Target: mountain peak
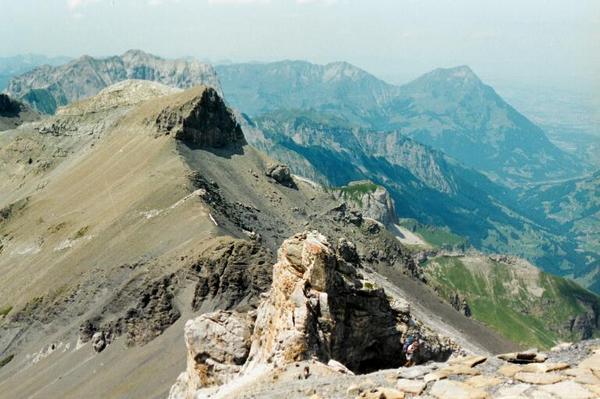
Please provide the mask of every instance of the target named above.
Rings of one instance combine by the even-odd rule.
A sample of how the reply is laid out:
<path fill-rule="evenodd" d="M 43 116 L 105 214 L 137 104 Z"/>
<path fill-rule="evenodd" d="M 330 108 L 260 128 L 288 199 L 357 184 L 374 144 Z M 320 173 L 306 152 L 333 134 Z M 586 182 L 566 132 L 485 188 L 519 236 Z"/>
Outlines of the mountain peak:
<path fill-rule="evenodd" d="M 147 53 L 141 50 L 137 49 L 130 49 L 125 52 L 121 57 L 125 59 L 146 59 L 148 58 L 161 59 L 161 58 L 155 55 Z"/>
<path fill-rule="evenodd" d="M 481 81 L 477 75 L 473 71 L 469 66 L 465 65 L 458 66 L 449 68 L 438 68 L 422 76 L 419 80 L 422 78 L 426 78 L 429 80 L 436 80 L 451 81 L 463 83 L 481 83 Z"/>

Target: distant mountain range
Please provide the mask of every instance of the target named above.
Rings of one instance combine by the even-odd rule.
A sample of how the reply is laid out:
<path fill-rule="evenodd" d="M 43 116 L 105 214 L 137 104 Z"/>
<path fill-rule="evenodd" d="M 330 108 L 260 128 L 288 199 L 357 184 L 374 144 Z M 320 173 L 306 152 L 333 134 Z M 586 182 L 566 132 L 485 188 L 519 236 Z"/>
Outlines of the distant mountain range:
<path fill-rule="evenodd" d="M 530 186 L 541 182 L 562 181 L 582 175 L 588 166 L 553 145 L 541 129 L 504 101 L 490 86 L 486 85 L 466 66 L 435 70 L 405 85 L 391 85 L 346 62 L 317 65 L 302 61 L 286 61 L 264 64 L 231 64 L 214 67 L 190 59 L 166 60 L 134 49 L 120 56 L 98 59 L 85 56 L 59 67 L 41 67 L 13 79 L 7 89 L 10 94 L 47 113 L 54 113 L 58 107 L 95 94 L 107 86 L 125 79 L 154 80 L 170 86 L 183 88 L 203 83 L 223 90 L 225 99 L 244 114 L 246 138 L 255 146 L 290 166 L 294 172 L 328 185 L 340 186 L 354 180 L 368 179 L 387 188 L 395 200 L 398 215 L 450 228 L 454 232 L 466 237 L 478 248 L 523 256 L 554 273 L 571 276 L 596 290 L 600 277 L 593 273 L 600 251 L 594 242 L 594 212 L 560 222 L 538 202 L 544 195 L 543 186 Z M 569 184 L 564 188 L 572 198 L 579 199 L 581 186 Z"/>
<path fill-rule="evenodd" d="M 466 66 L 447 69 L 437 69 L 403 86 L 390 85 L 358 68 L 346 63 L 335 63 L 322 66 L 300 61 L 284 61 L 267 64 L 235 64 L 216 67 L 226 97 L 236 107 L 252 116 L 256 116 L 276 110 L 312 110 L 341 118 L 350 125 L 379 130 L 395 130 L 442 151 L 468 166 L 478 169 L 493 179 L 512 184 L 577 176 L 585 169 L 574 157 L 561 151 L 548 140 L 543 131 L 501 99 L 492 88 L 486 85 Z"/>
<path fill-rule="evenodd" d="M 32 54 L 26 54 L 9 57 L 0 57 L 0 91 L 3 91 L 12 77 L 25 73 L 39 66 L 44 65 L 57 66 L 68 62 L 71 58 L 62 56 L 56 57 L 49 57 L 44 55 Z"/>
<path fill-rule="evenodd" d="M 130 50 L 120 56 L 114 56 L 106 58 L 96 58 L 85 56 L 72 61 L 65 65 L 54 67 L 45 65 L 12 79 L 8 85 L 7 92 L 14 97 L 25 101 L 41 112 L 49 114 L 56 112 L 57 108 L 77 100 L 95 95 L 106 87 L 127 79 L 153 80 L 171 86 L 181 88 L 187 88 L 200 84 L 205 84 L 218 89 L 219 85 L 214 69 L 208 64 L 188 59 L 168 60 L 137 50 Z"/>

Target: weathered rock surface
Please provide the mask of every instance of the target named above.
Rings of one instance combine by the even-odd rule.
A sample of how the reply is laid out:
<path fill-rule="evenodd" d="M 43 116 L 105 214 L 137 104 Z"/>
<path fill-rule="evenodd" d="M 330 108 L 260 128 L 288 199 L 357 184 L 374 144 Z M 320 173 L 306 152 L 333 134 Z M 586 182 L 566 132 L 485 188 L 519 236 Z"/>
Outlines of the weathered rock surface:
<path fill-rule="evenodd" d="M 304 232 L 285 241 L 279 251 L 277 264 L 273 267 L 273 284 L 267 299 L 259 306 L 249 361 L 245 368 L 250 369 L 256 365 L 270 363 L 279 367 L 291 362 L 315 358 L 326 363 L 330 358 L 339 361 L 355 372 L 362 372 L 401 365 L 404 357 L 401 346 L 404 337 L 410 332 L 418 332 L 419 326 L 411 327 L 410 313 L 401 313 L 392 307 L 384 291 L 363 280 L 357 272 L 355 266 L 336 256 L 334 248 L 325 237 L 316 232 Z M 429 332 L 422 330 L 425 341 L 422 352 L 423 360 L 434 358 L 440 359 L 449 355 L 453 345 L 447 340 L 440 340 Z"/>
<path fill-rule="evenodd" d="M 169 106 L 162 111 L 157 117 L 155 123 L 159 131 L 165 134 L 169 134 L 191 146 L 196 147 L 221 148 L 233 144 L 245 144 L 245 139 L 240 126 L 237 122 L 233 113 L 226 105 L 215 89 L 208 87 L 198 88 L 196 95 L 190 98 L 184 98 L 183 102 Z"/>
<path fill-rule="evenodd" d="M 445 380 L 435 382 L 431 390 L 431 395 L 440 399 L 484 399 L 488 397 L 488 394 L 484 391 L 461 382 Z"/>
<path fill-rule="evenodd" d="M 332 373 L 347 375 L 400 366 L 404 360 L 402 344 L 409 334 L 418 334 L 421 338 L 421 349 L 416 361 L 445 360 L 456 347 L 449 339 L 440 337 L 411 317 L 408 306 L 401 306 L 387 296 L 384 290 L 365 280 L 358 271 L 360 261 L 353 243 L 340 239 L 338 249 L 317 231 L 299 233 L 285 241 L 278 252 L 278 261 L 273 267 L 273 279 L 271 288 L 257 309 L 250 339 L 248 332 L 252 317 L 243 317 L 236 313 L 219 311 L 202 315 L 186 324 L 186 343 L 188 350 L 188 367 L 171 390 L 171 399 L 189 398 L 192 390 L 228 382 L 245 359 L 239 375 L 241 379 L 266 370 L 281 370 L 297 362 L 316 361 Z M 310 379 L 311 373 L 307 366 L 299 378 Z M 406 389 L 412 392 L 418 388 L 416 383 L 408 383 Z M 453 367 L 468 367 L 461 364 Z M 220 342 L 230 342 L 227 346 Z"/>
<path fill-rule="evenodd" d="M 297 188 L 297 187 L 291 175 L 289 167 L 287 165 L 276 163 L 274 163 L 267 166 L 265 173 L 268 176 L 274 179 L 278 183 L 284 186 L 292 188 Z"/>
<path fill-rule="evenodd" d="M 185 323 L 185 339 L 187 350 L 187 388 L 188 396 L 192 396 L 195 391 L 203 387 L 222 384 L 227 382 L 238 372 L 248 356 L 250 345 L 250 338 L 252 331 L 252 322 L 248 315 L 244 315 L 236 312 L 222 311 L 217 311 L 212 313 L 204 314 Z"/>
<path fill-rule="evenodd" d="M 391 226 L 397 222 L 398 218 L 395 212 L 395 205 L 389 193 L 384 187 L 376 185 L 369 181 L 356 181 L 350 183 L 346 186 L 333 192 L 337 198 L 346 202 L 361 213 L 365 217 L 373 219 L 387 226 Z"/>

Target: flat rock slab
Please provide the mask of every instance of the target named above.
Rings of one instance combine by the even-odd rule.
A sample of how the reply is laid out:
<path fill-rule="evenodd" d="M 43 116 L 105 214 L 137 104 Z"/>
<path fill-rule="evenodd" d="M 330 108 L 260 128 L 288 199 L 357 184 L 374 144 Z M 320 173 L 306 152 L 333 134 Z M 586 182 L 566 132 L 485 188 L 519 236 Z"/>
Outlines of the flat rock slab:
<path fill-rule="evenodd" d="M 423 392 L 426 386 L 426 383 L 421 381 L 406 379 L 401 379 L 397 381 L 396 388 L 400 391 L 404 392 L 418 395 Z"/>
<path fill-rule="evenodd" d="M 569 368 L 569 364 L 565 363 L 530 363 L 522 367 L 522 372 L 527 372 L 544 373 L 552 371 L 563 370 Z"/>
<path fill-rule="evenodd" d="M 498 396 L 503 398 L 506 397 L 518 397 L 523 395 L 527 390 L 531 388 L 531 385 L 527 384 L 520 383 L 515 385 L 509 386 L 504 387 L 498 390 Z"/>
<path fill-rule="evenodd" d="M 517 373 L 522 371 L 522 366 L 517 365 L 513 364 L 505 364 L 498 369 L 498 373 L 509 378 L 511 378 Z"/>
<path fill-rule="evenodd" d="M 595 354 L 589 357 L 582 361 L 579 365 L 580 368 L 586 368 L 598 371 L 600 371 L 600 353 L 595 353 Z"/>
<path fill-rule="evenodd" d="M 489 398 L 489 395 L 484 391 L 461 382 L 456 381 L 442 380 L 436 382 L 431 389 L 430 394 L 439 399 L 484 399 Z"/>
<path fill-rule="evenodd" d="M 484 375 L 477 375 L 479 376 L 474 376 L 467 379 L 465 383 L 473 387 L 478 388 L 486 388 L 496 386 L 502 383 L 502 379 L 496 377 Z"/>
<path fill-rule="evenodd" d="M 457 365 L 452 365 L 439 370 L 442 373 L 446 373 L 448 376 L 453 375 L 477 375 L 482 374 L 477 370 L 471 367 L 460 364 L 455 364 Z"/>
<path fill-rule="evenodd" d="M 526 383 L 533 384 L 541 385 L 554 384 L 561 381 L 565 379 L 565 377 L 559 374 L 553 373 L 539 373 L 523 372 L 519 372 L 514 375 L 515 379 Z"/>
<path fill-rule="evenodd" d="M 565 381 L 550 385 L 546 385 L 539 388 L 541 390 L 549 393 L 559 398 L 580 399 L 590 399 L 597 398 L 597 396 L 581 385 L 573 381 Z"/>
<path fill-rule="evenodd" d="M 578 367 L 577 368 L 569 369 L 564 371 L 564 374 L 573 377 L 574 381 L 579 383 L 596 385 L 600 386 L 600 379 L 593 373 L 591 369 L 586 369 Z"/>
<path fill-rule="evenodd" d="M 472 356 L 460 357 L 454 358 L 449 360 L 447 364 L 454 365 L 464 365 L 468 367 L 473 367 L 486 361 L 488 357 L 473 355 Z"/>
<path fill-rule="evenodd" d="M 436 381 L 446 379 L 448 376 L 448 374 L 440 370 L 436 370 L 424 376 L 423 380 L 427 383 L 432 381 Z"/>
<path fill-rule="evenodd" d="M 433 365 L 420 365 L 416 366 L 398 369 L 397 375 L 399 378 L 410 379 L 417 379 L 422 377 L 429 373 L 437 367 Z"/>

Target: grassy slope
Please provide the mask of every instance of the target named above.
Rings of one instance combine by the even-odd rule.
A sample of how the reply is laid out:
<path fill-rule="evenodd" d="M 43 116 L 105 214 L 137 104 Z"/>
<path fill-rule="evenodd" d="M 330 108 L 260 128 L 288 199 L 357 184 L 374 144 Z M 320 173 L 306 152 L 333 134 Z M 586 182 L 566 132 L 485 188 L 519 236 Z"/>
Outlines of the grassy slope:
<path fill-rule="evenodd" d="M 436 248 L 441 248 L 464 247 L 468 245 L 468 240 L 458 235 L 453 233 L 448 229 L 435 226 L 427 225 L 420 223 L 414 219 L 401 219 L 399 222 L 400 225 L 408 229 L 432 246 Z"/>
<path fill-rule="evenodd" d="M 561 340 L 572 340 L 577 338 L 566 331 L 564 327 L 569 318 L 586 311 L 578 299 L 600 304 L 598 297 L 574 283 L 565 279 L 534 270 L 521 273 L 518 266 L 492 261 L 483 257 L 477 257 L 478 269 L 470 268 L 465 264 L 465 257 L 454 257 L 440 256 L 428 261 L 425 266 L 425 272 L 438 288 L 441 295 L 448 300 L 455 292 L 467 299 L 474 318 L 483 322 L 513 341 L 546 348 Z"/>

